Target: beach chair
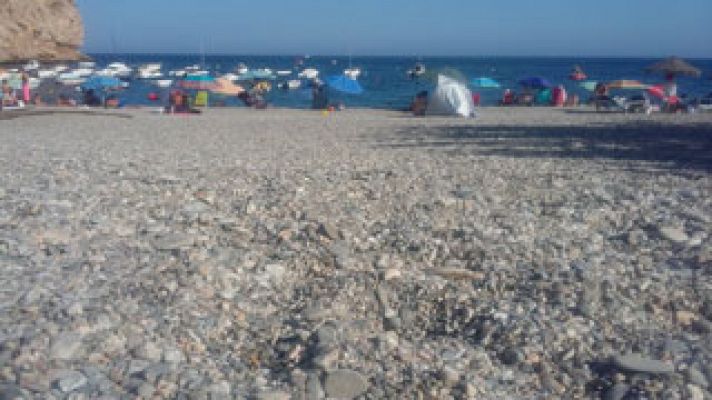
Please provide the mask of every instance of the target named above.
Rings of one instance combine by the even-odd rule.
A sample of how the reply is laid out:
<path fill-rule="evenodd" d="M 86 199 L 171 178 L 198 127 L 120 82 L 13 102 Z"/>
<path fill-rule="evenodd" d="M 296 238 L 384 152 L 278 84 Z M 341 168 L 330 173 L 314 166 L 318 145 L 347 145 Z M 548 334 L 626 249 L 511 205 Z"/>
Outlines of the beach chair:
<path fill-rule="evenodd" d="M 650 101 L 646 96 L 642 95 L 632 96 L 630 100 L 624 100 L 621 105 L 624 111 L 628 113 L 642 113 L 649 114 L 652 112 L 653 108 Z"/>
<path fill-rule="evenodd" d="M 704 97 L 700 100 L 698 105 L 698 109 L 702 111 L 712 111 L 712 94 L 711 94 Z"/>
<path fill-rule="evenodd" d="M 198 107 L 207 107 L 208 105 L 208 92 L 206 91 L 198 91 L 195 96 L 194 103 L 193 101 L 193 106 Z"/>

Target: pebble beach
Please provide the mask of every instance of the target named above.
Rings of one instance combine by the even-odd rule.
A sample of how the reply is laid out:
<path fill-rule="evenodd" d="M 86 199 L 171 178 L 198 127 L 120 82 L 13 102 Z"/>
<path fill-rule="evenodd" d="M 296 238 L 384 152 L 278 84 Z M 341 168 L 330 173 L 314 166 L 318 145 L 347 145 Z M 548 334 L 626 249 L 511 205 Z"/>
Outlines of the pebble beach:
<path fill-rule="evenodd" d="M 597 113 L 588 108 L 484 108 L 475 119 L 418 118 L 402 112 L 356 109 L 334 112 L 279 109 L 208 109 L 198 116 L 160 115 L 148 109 L 92 110 L 40 108 L 0 114 L 0 399 L 618 399 L 712 399 L 712 112 L 677 115 Z"/>

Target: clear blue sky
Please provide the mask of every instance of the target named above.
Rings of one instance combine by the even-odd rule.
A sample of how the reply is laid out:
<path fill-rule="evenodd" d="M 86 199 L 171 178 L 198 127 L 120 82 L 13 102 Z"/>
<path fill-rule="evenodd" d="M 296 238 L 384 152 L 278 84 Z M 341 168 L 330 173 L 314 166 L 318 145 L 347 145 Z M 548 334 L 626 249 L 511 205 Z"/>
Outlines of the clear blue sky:
<path fill-rule="evenodd" d="M 437 0 L 258 0 L 77 0 L 86 28 L 85 52 L 120 52 L 201 53 L 201 45 L 206 53 L 253 54 L 411 55 L 474 55 L 665 56 L 712 57 L 712 0 Z"/>

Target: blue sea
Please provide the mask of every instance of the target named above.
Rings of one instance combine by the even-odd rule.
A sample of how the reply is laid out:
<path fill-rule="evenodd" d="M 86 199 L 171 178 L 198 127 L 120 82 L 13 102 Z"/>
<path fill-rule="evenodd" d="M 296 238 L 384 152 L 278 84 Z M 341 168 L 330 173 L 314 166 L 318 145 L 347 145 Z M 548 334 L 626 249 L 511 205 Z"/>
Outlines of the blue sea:
<path fill-rule="evenodd" d="M 630 58 L 541 58 L 497 57 L 381 57 L 315 56 L 307 57 L 293 56 L 187 55 L 143 54 L 91 54 L 99 68 L 116 61 L 124 62 L 133 67 L 147 63 L 162 63 L 164 72 L 196 64 L 201 65 L 215 76 L 233 71 L 239 63 L 245 63 L 250 69 L 269 68 L 273 70 L 299 70 L 309 67 L 319 69 L 321 78 L 340 73 L 349 66 L 358 67 L 363 71 L 359 80 L 365 91 L 359 95 L 348 95 L 331 90 L 329 100 L 333 102 L 342 102 L 348 107 L 358 107 L 388 109 L 401 109 L 407 106 L 416 92 L 430 88 L 433 83 L 427 79 L 409 79 L 406 72 L 417 63 L 423 63 L 428 71 L 436 71 L 445 68 L 455 70 L 468 79 L 485 76 L 495 79 L 503 85 L 501 89 L 471 88 L 480 94 L 483 105 L 494 105 L 501 97 L 504 88 L 517 89 L 517 80 L 533 76 L 544 77 L 554 84 L 563 84 L 569 93 L 577 93 L 583 101 L 591 95 L 577 83 L 567 78 L 574 64 L 581 66 L 591 80 L 606 81 L 621 79 L 633 79 L 648 83 L 658 83 L 664 81 L 662 76 L 644 72 L 645 67 L 653 63 L 658 59 Z M 699 97 L 712 92 L 712 59 L 687 59 L 704 72 L 702 78 L 678 77 L 678 92 L 693 97 Z M 276 107 L 309 108 L 312 94 L 308 89 L 282 90 L 275 87 L 265 96 L 268 102 Z M 146 81 L 133 78 L 128 89 L 120 94 L 124 103 L 146 105 L 157 104 L 148 100 L 147 94 L 161 90 Z M 223 100 L 227 106 L 240 106 L 241 102 L 234 98 L 219 99 L 213 95 L 213 100 Z M 296 79 L 296 73 L 292 76 L 280 79 Z"/>

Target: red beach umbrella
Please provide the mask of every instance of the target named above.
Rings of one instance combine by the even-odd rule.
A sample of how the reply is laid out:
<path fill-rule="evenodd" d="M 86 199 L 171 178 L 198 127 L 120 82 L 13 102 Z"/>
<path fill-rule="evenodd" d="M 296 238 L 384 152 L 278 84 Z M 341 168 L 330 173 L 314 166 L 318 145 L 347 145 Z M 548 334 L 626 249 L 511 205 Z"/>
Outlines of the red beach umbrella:
<path fill-rule="evenodd" d="M 647 91 L 649 94 L 657 98 L 662 99 L 665 97 L 665 89 L 663 85 L 659 84 L 658 85 L 654 85 L 648 88 Z"/>

